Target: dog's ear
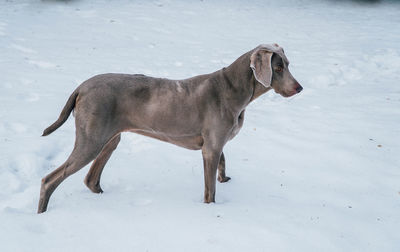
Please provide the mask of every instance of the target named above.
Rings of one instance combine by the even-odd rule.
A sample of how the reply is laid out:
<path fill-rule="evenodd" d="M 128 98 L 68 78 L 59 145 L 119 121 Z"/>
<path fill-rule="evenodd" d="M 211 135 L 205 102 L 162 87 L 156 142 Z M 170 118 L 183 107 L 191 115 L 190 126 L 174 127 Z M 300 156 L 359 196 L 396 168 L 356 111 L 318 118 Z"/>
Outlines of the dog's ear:
<path fill-rule="evenodd" d="M 264 48 L 259 48 L 254 51 L 250 57 L 250 66 L 257 81 L 267 88 L 270 87 L 272 79 L 272 70 L 271 61 L 273 53 L 269 51 Z"/>

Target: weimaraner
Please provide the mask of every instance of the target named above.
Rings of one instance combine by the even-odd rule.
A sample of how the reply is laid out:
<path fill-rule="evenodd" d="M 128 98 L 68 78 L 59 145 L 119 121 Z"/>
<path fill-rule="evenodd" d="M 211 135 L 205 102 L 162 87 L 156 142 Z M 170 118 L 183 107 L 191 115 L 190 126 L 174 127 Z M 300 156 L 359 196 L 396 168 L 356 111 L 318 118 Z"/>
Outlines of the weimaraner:
<path fill-rule="evenodd" d="M 250 102 L 271 89 L 285 97 L 290 97 L 303 89 L 288 70 L 289 62 L 284 53 L 283 49 L 276 44 L 271 45 L 261 45 L 241 56 L 229 66 L 215 72 L 182 80 L 173 80 L 149 77 L 144 75 L 115 74 L 111 73 L 94 76 L 81 84 L 70 96 L 58 119 L 43 132 L 43 136 L 49 135 L 64 123 L 73 109 L 75 110 L 76 139 L 73 151 L 62 165 L 42 179 L 38 209 L 38 213 L 45 212 L 51 195 L 62 181 L 94 160 L 84 181 L 88 188 L 95 193 L 101 193 L 100 179 L 103 168 L 120 141 L 120 133 L 128 131 L 151 137 L 193 150 L 202 150 L 205 184 L 204 203 L 215 202 L 216 179 L 218 169 L 218 181 L 222 183 L 231 179 L 225 175 L 225 158 L 223 152 L 223 146 L 238 133 L 243 124 L 245 108 Z"/>

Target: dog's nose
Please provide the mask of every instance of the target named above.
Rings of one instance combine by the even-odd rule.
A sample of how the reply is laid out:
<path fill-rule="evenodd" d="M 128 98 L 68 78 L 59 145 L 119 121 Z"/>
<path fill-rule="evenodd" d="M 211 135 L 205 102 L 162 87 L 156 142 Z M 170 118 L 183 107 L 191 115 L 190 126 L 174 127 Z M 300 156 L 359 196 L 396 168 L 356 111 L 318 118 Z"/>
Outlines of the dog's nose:
<path fill-rule="evenodd" d="M 298 86 L 296 88 L 297 93 L 300 93 L 303 89 L 303 88 L 299 83 Z"/>

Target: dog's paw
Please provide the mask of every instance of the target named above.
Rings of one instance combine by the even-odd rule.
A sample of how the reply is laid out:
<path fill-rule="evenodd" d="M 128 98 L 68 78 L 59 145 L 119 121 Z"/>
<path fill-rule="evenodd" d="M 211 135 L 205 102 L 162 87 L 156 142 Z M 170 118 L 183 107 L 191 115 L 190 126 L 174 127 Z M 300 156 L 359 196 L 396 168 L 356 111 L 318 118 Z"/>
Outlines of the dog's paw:
<path fill-rule="evenodd" d="M 224 183 L 230 180 L 231 178 L 227 176 L 223 177 L 218 177 L 218 180 L 220 183 Z"/>
<path fill-rule="evenodd" d="M 86 178 L 84 182 L 88 188 L 94 193 L 100 194 L 104 192 L 103 191 L 99 183 L 94 183 L 96 184 L 90 183 Z"/>

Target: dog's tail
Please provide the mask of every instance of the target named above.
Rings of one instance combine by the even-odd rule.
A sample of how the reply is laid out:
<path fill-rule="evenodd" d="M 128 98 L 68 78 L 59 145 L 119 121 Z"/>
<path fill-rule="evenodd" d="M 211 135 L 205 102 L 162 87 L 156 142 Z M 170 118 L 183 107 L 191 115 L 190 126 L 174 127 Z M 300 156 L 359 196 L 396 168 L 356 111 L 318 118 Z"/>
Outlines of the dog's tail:
<path fill-rule="evenodd" d="M 77 96 L 78 96 L 78 90 L 76 89 L 71 95 L 68 100 L 61 113 L 59 117 L 54 123 L 44 130 L 42 136 L 46 136 L 50 134 L 62 125 L 68 118 L 72 110 L 74 109 Z"/>

